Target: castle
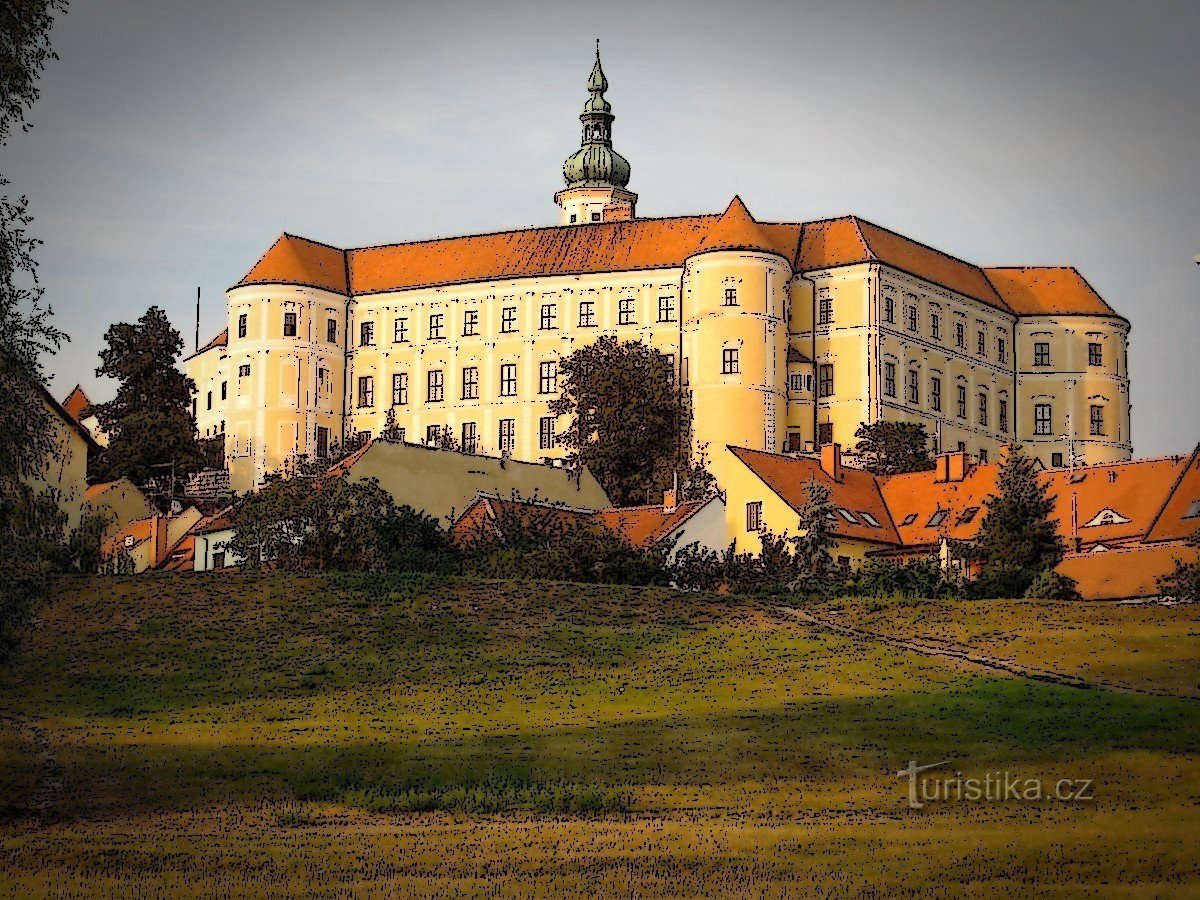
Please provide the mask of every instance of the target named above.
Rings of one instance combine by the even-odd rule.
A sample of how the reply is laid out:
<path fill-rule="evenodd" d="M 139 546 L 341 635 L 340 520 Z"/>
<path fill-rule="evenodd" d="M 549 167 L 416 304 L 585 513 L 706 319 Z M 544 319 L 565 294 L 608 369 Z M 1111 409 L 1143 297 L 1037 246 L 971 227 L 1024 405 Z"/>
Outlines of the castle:
<path fill-rule="evenodd" d="M 563 165 L 566 186 L 554 195 L 562 217 L 558 226 L 350 249 L 338 248 L 284 233 L 227 294 L 228 328 L 185 361 L 196 387 L 194 413 L 201 437 L 222 436 L 233 488 L 248 491 L 301 456 L 324 457 L 333 446 L 396 428 L 407 441 L 437 443 L 448 428 L 464 451 L 535 460 L 562 457 L 548 403 L 557 393 L 557 360 L 605 334 L 646 342 L 671 358 L 678 387 L 689 395 L 696 446 L 737 446 L 774 452 L 804 452 L 834 443 L 852 446 L 858 424 L 886 420 L 923 423 L 938 451 L 965 451 L 985 458 L 1006 443 L 1020 442 L 1050 467 L 1125 460 L 1131 457 L 1127 322 L 1071 267 L 980 268 L 854 216 L 807 222 L 760 222 L 736 196 L 723 213 L 638 219 L 628 162 L 614 150 L 608 84 L 597 52 L 583 112 L 581 146 Z"/>

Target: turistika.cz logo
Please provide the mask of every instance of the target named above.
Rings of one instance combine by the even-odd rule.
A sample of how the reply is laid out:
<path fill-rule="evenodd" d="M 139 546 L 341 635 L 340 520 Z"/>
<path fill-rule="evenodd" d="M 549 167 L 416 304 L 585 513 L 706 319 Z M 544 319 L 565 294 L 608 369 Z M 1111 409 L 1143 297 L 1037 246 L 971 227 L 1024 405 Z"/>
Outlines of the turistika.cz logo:
<path fill-rule="evenodd" d="M 950 760 L 919 766 L 915 760 L 910 760 L 907 767 L 898 771 L 894 777 L 908 781 L 908 806 L 914 809 L 923 808 L 927 802 L 994 801 L 1019 802 L 1037 802 L 1047 800 L 1082 802 L 1093 800 L 1093 780 L 1063 778 L 1048 783 L 1040 778 L 1028 778 L 1006 771 L 988 772 L 980 777 L 964 777 L 960 770 L 951 777 L 928 776 L 923 773 L 950 765 Z"/>

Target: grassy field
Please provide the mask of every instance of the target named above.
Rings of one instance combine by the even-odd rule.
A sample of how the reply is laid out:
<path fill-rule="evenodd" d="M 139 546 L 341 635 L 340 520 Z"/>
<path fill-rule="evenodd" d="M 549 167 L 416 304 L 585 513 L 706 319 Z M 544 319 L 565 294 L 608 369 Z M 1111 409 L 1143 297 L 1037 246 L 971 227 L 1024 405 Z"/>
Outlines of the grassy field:
<path fill-rule="evenodd" d="M 1176 695 L 1074 689 L 1012 677 L 806 626 L 764 600 L 679 595 L 670 591 L 416 578 L 185 576 L 63 580 L 15 670 L 0 676 L 0 896 L 225 897 L 507 897 L 1196 896 L 1200 891 L 1195 836 L 1200 826 L 1200 660 L 1195 607 L 1001 603 L 840 603 L 813 610 L 883 632 L 933 636 L 1116 685 Z M 911 810 L 899 768 L 949 759 L 946 775 L 1006 771 L 1028 780 L 1089 779 L 1094 800 L 933 801 Z"/>

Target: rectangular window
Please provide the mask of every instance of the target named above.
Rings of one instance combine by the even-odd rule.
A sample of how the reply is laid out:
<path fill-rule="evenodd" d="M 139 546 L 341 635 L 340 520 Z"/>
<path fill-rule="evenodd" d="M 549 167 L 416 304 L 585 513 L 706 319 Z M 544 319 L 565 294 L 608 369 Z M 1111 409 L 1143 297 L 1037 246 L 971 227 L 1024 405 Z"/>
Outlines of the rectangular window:
<path fill-rule="evenodd" d="M 1005 338 L 998 338 L 997 346 L 998 352 L 998 359 L 1001 364 L 1005 364 L 1008 362 L 1007 355 L 1007 346 Z"/>
<path fill-rule="evenodd" d="M 1063 455 L 1061 452 L 1051 453 L 1051 467 L 1059 468 L 1063 466 Z"/>
<path fill-rule="evenodd" d="M 360 323 L 360 346 L 371 346 L 375 344 L 374 335 L 374 321 L 367 321 Z"/>
<path fill-rule="evenodd" d="M 907 309 L 907 330 L 915 333 L 918 329 L 918 311 L 916 306 L 909 306 Z"/>
<path fill-rule="evenodd" d="M 337 321 L 334 319 L 327 319 L 327 342 L 335 344 L 338 342 Z"/>
<path fill-rule="evenodd" d="M 801 373 L 792 373 L 789 377 L 789 390 L 793 392 L 802 392 L 804 388 L 804 375 Z"/>
<path fill-rule="evenodd" d="M 890 362 L 884 362 L 884 392 L 887 397 L 896 397 L 896 367 L 894 363 Z"/>
<path fill-rule="evenodd" d="M 498 432 L 499 440 L 499 447 L 501 452 L 510 454 L 514 451 L 515 445 L 515 419 L 500 419 Z"/>
<path fill-rule="evenodd" d="M 1005 433 L 1008 431 L 1008 400 L 1004 398 L 1000 398 L 998 402 L 998 425 L 1000 432 Z"/>
<path fill-rule="evenodd" d="M 832 423 L 820 423 L 818 426 L 818 443 L 822 445 L 827 445 L 833 443 L 833 427 Z"/>
<path fill-rule="evenodd" d="M 429 331 L 428 336 L 430 340 L 444 339 L 444 313 L 435 313 L 430 315 L 429 322 Z"/>
<path fill-rule="evenodd" d="M 1040 436 L 1048 436 L 1052 434 L 1052 421 L 1051 404 L 1035 404 L 1034 411 L 1034 434 Z"/>
<path fill-rule="evenodd" d="M 930 319 L 931 329 L 931 335 L 933 339 L 940 340 L 940 314 L 936 313 L 931 313 Z"/>
<path fill-rule="evenodd" d="M 763 505 L 761 501 L 754 501 L 746 504 L 746 529 L 750 532 L 756 532 L 762 529 L 762 511 Z"/>
<path fill-rule="evenodd" d="M 977 397 L 978 403 L 978 425 L 987 427 L 988 422 L 988 395 L 984 392 L 980 392 Z"/>
<path fill-rule="evenodd" d="M 955 343 L 958 348 L 965 349 L 965 324 L 961 322 L 955 322 Z"/>
<path fill-rule="evenodd" d="M 228 382 L 224 380 L 221 384 L 221 389 L 220 393 L 221 397 L 221 400 L 226 400 L 228 395 Z"/>
<path fill-rule="evenodd" d="M 1089 342 L 1088 347 L 1088 352 L 1089 366 L 1094 366 L 1098 367 L 1103 365 L 1103 361 L 1102 344 L 1095 342 Z"/>
<path fill-rule="evenodd" d="M 461 427 L 461 448 L 463 453 L 474 455 L 477 451 L 478 442 L 477 435 L 477 427 L 475 422 L 464 422 Z"/>
<path fill-rule="evenodd" d="M 463 336 L 478 336 L 479 311 L 474 309 L 464 310 Z"/>
<path fill-rule="evenodd" d="M 908 370 L 908 403 L 917 404 L 920 402 L 919 397 L 919 373 L 915 370 Z"/>
<path fill-rule="evenodd" d="M 738 349 L 734 348 L 723 349 L 722 364 L 722 374 L 739 374 L 739 362 Z"/>
<path fill-rule="evenodd" d="M 818 308 L 818 325 L 830 325 L 833 321 L 832 297 L 822 296 L 819 301 Z"/>
<path fill-rule="evenodd" d="M 834 392 L 834 372 L 832 364 L 823 364 L 819 366 L 819 380 L 818 378 L 819 397 L 825 397 L 832 396 Z"/>
<path fill-rule="evenodd" d="M 579 327 L 595 327 L 594 301 L 581 301 L 579 308 Z"/>
<path fill-rule="evenodd" d="M 247 336 L 248 318 L 247 314 L 239 314 L 238 321 L 237 332 L 238 338 L 244 338 Z"/>
<path fill-rule="evenodd" d="M 362 408 L 373 407 L 374 403 L 373 380 L 373 376 L 360 376 L 358 379 L 358 400 L 357 407 Z"/>
<path fill-rule="evenodd" d="M 238 373 L 239 377 L 249 377 L 251 369 L 250 364 L 243 364 L 239 366 Z"/>
<path fill-rule="evenodd" d="M 539 394 L 552 394 L 557 392 L 557 363 L 554 361 L 545 361 L 540 363 L 539 368 Z"/>
<path fill-rule="evenodd" d="M 933 376 L 930 380 L 930 400 L 932 409 L 937 412 L 942 411 L 942 385 L 941 378 L 937 376 Z"/>
<path fill-rule="evenodd" d="M 893 297 L 887 296 L 884 301 L 884 316 L 885 322 L 894 324 L 895 320 L 895 301 Z"/>
<path fill-rule="evenodd" d="M 723 305 L 728 306 L 738 306 L 737 287 L 726 287 L 724 290 L 724 298 Z"/>
<path fill-rule="evenodd" d="M 516 307 L 504 307 L 502 310 L 501 333 L 512 333 L 516 331 L 516 319 L 517 311 Z"/>
<path fill-rule="evenodd" d="M 539 420 L 539 449 L 544 450 L 553 449 L 555 440 L 554 430 L 555 426 L 555 417 L 541 417 Z"/>
<path fill-rule="evenodd" d="M 557 328 L 557 305 L 552 303 L 550 304 L 542 304 L 540 312 L 540 328 L 543 330 L 552 330 Z"/>
<path fill-rule="evenodd" d="M 444 375 L 442 370 L 431 370 L 427 372 L 427 402 L 441 402 L 444 398 Z"/>
<path fill-rule="evenodd" d="M 977 332 L 977 355 L 981 357 L 986 357 L 986 334 L 983 330 Z"/>
<path fill-rule="evenodd" d="M 508 363 L 500 366 L 500 396 L 516 396 L 517 392 L 517 369 L 516 364 Z"/>
<path fill-rule="evenodd" d="M 619 298 L 618 325 L 625 325 L 636 324 L 635 313 L 635 298 Z"/>
<path fill-rule="evenodd" d="M 408 373 L 402 372 L 392 374 L 392 405 L 408 405 Z"/>
<path fill-rule="evenodd" d="M 207 410 L 212 410 L 213 395 L 212 391 L 207 391 Z"/>
<path fill-rule="evenodd" d="M 399 343 L 404 343 L 409 341 L 408 332 L 408 317 L 401 317 L 394 320 L 394 342 Z"/>
<path fill-rule="evenodd" d="M 1035 342 L 1034 349 L 1034 366 L 1051 366 L 1050 353 L 1050 344 L 1047 342 Z"/>
<path fill-rule="evenodd" d="M 957 412 L 958 418 L 966 420 L 967 416 L 967 390 L 965 385 L 957 385 Z"/>
<path fill-rule="evenodd" d="M 658 322 L 671 322 L 675 321 L 675 299 L 673 295 L 666 295 L 658 297 Z"/>
<path fill-rule="evenodd" d="M 322 459 L 327 458 L 329 454 L 329 437 L 330 431 L 328 427 L 322 426 L 316 426 L 316 456 Z"/>
<path fill-rule="evenodd" d="M 479 371 L 478 367 L 472 366 L 470 367 L 464 367 L 462 371 L 462 399 L 479 399 Z"/>
<path fill-rule="evenodd" d="M 297 334 L 297 313 L 293 312 L 284 312 L 283 333 L 284 337 L 295 337 Z"/>
<path fill-rule="evenodd" d="M 1104 406 L 1096 405 L 1089 406 L 1089 413 L 1090 435 L 1095 436 L 1102 436 L 1105 434 L 1104 423 Z"/>
<path fill-rule="evenodd" d="M 441 430 L 440 425 L 428 425 L 426 432 L 426 446 L 436 446 L 440 444 Z"/>

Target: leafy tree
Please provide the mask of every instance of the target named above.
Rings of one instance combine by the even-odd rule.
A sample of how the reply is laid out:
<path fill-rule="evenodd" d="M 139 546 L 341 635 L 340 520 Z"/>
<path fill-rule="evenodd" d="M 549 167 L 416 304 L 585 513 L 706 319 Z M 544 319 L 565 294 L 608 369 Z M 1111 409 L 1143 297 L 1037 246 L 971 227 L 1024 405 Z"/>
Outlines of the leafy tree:
<path fill-rule="evenodd" d="M 882 420 L 871 424 L 861 423 L 856 432 L 857 448 L 864 469 L 878 475 L 886 475 L 931 470 L 936 467 L 929 450 L 929 441 L 924 424 L 886 421 Z"/>
<path fill-rule="evenodd" d="M 549 404 L 552 415 L 571 417 L 568 426 L 557 438 L 592 473 L 616 506 L 654 502 L 671 485 L 675 475 L 680 475 L 686 497 L 711 488 L 691 454 L 689 435 L 689 412 L 673 382 L 673 367 L 665 355 L 639 341 L 620 342 L 615 336 L 604 336 L 590 346 L 581 347 L 558 362 L 559 396 Z"/>
<path fill-rule="evenodd" d="M 796 559 L 798 573 L 810 579 L 830 579 L 835 573 L 831 550 L 837 542 L 829 527 L 834 510 L 830 497 L 830 490 L 814 479 L 804 486 L 804 504 L 799 516 L 798 533 L 792 540 L 792 551 Z"/>
<path fill-rule="evenodd" d="M 7 0 L 0 8 L 0 132 L 0 144 L 5 144 L 16 126 L 28 131 L 26 116 L 40 95 L 38 80 L 47 62 L 58 58 L 51 48 L 49 38 L 56 12 L 65 13 L 68 7 L 66 0 Z"/>
<path fill-rule="evenodd" d="M 1174 571 L 1158 579 L 1157 586 L 1161 595 L 1173 598 L 1181 602 L 1200 603 L 1200 561 L 1187 563 L 1178 558 Z M 1189 537 L 1187 545 L 1200 551 L 1200 529 Z"/>
<path fill-rule="evenodd" d="M 1051 517 L 1056 499 L 1047 495 L 1047 486 L 1038 480 L 1039 462 L 1017 446 L 1002 461 L 998 478 L 998 491 L 984 499 L 986 511 L 974 544 L 960 549 L 981 564 L 980 575 L 972 587 L 972 595 L 983 597 L 1023 597 L 1042 573 L 1054 569 L 1064 556 L 1064 544 Z"/>
<path fill-rule="evenodd" d="M 138 484 L 145 484 L 150 477 L 162 474 L 173 462 L 176 475 L 184 475 L 202 469 L 206 458 L 197 441 L 191 406 L 194 383 L 175 366 L 183 348 L 183 340 L 159 307 L 153 306 L 134 324 L 116 323 L 104 334 L 108 347 L 100 352 L 101 362 L 95 374 L 120 381 L 114 400 L 92 407 L 102 427 L 110 435 L 109 447 L 98 457 L 94 475 L 107 480 L 125 476 Z"/>

